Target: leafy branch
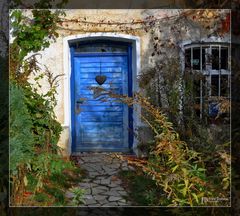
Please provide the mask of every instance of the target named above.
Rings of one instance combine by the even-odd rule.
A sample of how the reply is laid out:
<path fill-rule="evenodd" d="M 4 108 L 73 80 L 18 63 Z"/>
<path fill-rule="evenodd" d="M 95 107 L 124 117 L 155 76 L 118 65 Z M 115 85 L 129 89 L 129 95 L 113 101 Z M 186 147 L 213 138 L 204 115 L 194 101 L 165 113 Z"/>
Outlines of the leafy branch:
<path fill-rule="evenodd" d="M 101 100 L 106 100 L 109 98 L 113 98 L 121 101 L 129 106 L 140 105 L 142 110 L 141 118 L 151 127 L 155 134 L 154 138 L 155 143 L 150 152 L 148 160 L 134 159 L 127 157 L 124 159 L 128 159 L 130 163 L 139 167 L 153 179 L 156 183 L 166 194 L 159 202 L 160 206 L 166 204 L 171 206 L 202 205 L 206 204 L 201 202 L 204 197 L 213 197 L 217 195 L 225 196 L 213 187 L 214 183 L 210 181 L 206 174 L 205 164 L 200 153 L 189 149 L 187 143 L 181 140 L 178 133 L 174 129 L 172 123 L 168 121 L 166 115 L 158 108 L 149 103 L 147 99 L 136 93 L 132 98 L 125 95 L 116 94 L 111 91 L 107 91 L 101 87 L 92 87 L 90 88 L 94 93 L 96 99 L 101 95 Z M 227 168 L 222 163 L 221 166 L 224 174 L 224 181 L 226 181 L 226 189 L 228 189 L 226 176 L 228 176 Z"/>

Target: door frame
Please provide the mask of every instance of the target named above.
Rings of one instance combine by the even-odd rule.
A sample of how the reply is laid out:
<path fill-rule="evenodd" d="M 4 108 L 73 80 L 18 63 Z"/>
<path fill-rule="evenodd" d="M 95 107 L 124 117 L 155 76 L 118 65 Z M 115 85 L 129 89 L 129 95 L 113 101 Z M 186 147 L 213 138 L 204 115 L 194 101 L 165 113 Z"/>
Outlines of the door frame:
<path fill-rule="evenodd" d="M 139 87 L 137 82 L 137 78 L 140 73 L 140 38 L 132 35 L 119 34 L 113 33 L 89 33 L 87 34 L 73 35 L 63 38 L 63 60 L 64 72 L 65 76 L 64 81 L 64 123 L 62 126 L 66 129 L 68 129 L 69 140 L 68 147 L 68 151 L 71 155 L 73 151 L 72 123 L 71 116 L 72 116 L 71 109 L 72 111 L 71 102 L 71 90 L 72 86 L 71 81 L 72 64 L 71 59 L 71 50 L 70 45 L 79 42 L 93 41 L 98 39 L 105 40 L 109 40 L 119 42 L 126 42 L 130 43 L 132 48 L 131 57 L 132 77 L 131 75 L 132 83 L 132 91 L 133 93 L 138 91 Z M 133 136 L 132 149 L 133 153 L 138 155 L 137 146 L 138 142 L 135 137 L 137 137 L 137 128 L 142 125 L 140 117 L 140 106 L 134 104 L 132 116 L 133 120 L 133 130 L 136 136 Z"/>

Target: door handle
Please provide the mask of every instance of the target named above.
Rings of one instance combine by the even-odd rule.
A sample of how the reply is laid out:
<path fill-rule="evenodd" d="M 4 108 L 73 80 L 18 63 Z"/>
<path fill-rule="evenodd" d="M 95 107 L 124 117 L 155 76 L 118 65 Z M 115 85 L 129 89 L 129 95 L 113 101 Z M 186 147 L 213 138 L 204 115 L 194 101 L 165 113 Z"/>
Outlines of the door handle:
<path fill-rule="evenodd" d="M 81 109 L 80 110 L 80 105 L 84 103 L 83 102 L 86 100 L 82 98 L 78 99 L 76 102 L 76 106 L 75 113 L 78 114 L 80 113 Z"/>
<path fill-rule="evenodd" d="M 83 98 L 81 98 L 77 100 L 76 103 L 79 104 L 83 104 L 83 102 L 87 99 Z"/>
<path fill-rule="evenodd" d="M 81 110 L 80 107 L 80 103 L 76 102 L 76 106 L 75 111 L 76 114 L 79 114 Z"/>

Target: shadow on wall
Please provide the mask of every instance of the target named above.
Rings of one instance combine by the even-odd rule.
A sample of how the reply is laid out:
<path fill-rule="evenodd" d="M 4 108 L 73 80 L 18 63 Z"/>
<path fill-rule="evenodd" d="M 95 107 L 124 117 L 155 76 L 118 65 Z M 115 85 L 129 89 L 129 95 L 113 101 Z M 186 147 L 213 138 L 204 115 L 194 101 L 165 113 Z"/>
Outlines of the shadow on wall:
<path fill-rule="evenodd" d="M 59 143 L 58 141 L 58 145 L 62 150 L 62 152 L 61 152 L 64 157 L 69 157 L 71 153 L 71 145 L 69 144 L 70 142 L 69 135 L 69 131 L 68 127 L 63 127 L 63 130 L 60 136 Z"/>

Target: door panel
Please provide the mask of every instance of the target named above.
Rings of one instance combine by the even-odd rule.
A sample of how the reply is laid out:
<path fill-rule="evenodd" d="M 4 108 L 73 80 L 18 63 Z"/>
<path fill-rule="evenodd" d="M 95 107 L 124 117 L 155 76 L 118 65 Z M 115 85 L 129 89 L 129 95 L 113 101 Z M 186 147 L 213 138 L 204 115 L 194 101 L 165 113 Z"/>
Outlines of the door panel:
<path fill-rule="evenodd" d="M 89 88 L 99 86 L 94 79 L 98 75 L 105 75 L 107 78 L 106 82 L 100 87 L 118 94 L 128 95 L 128 76 L 129 70 L 128 61 L 128 55 L 124 54 L 114 55 L 109 54 L 107 55 L 99 53 L 96 55 L 78 55 L 73 57 L 74 83 L 73 103 L 74 111 L 73 117 L 74 141 L 75 151 L 92 151 L 99 150 L 97 151 L 115 150 L 124 151 L 129 148 L 128 138 L 129 140 L 128 131 L 129 124 L 128 117 L 128 106 L 114 99 L 102 100 L 104 97 L 95 98 L 93 90 Z"/>

